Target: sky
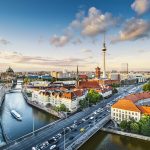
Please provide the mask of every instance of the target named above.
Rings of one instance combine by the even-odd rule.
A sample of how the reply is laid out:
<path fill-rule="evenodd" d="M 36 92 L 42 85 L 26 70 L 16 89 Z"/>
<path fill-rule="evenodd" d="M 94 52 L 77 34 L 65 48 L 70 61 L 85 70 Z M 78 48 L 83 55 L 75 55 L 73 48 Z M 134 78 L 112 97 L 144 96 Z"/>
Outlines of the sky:
<path fill-rule="evenodd" d="M 102 54 L 103 38 L 105 32 L 105 40 L 107 49 L 106 56 L 106 70 L 120 70 L 123 63 L 128 63 L 129 67 L 129 70 L 142 71 L 150 71 L 150 0 L 0 0 L 0 71 L 4 71 L 7 67 L 11 67 L 16 71 L 41 71 L 66 70 L 70 71 L 75 70 L 77 65 L 79 66 L 79 70 L 86 71 L 93 71 L 98 65 L 101 69 L 103 64 Z"/>

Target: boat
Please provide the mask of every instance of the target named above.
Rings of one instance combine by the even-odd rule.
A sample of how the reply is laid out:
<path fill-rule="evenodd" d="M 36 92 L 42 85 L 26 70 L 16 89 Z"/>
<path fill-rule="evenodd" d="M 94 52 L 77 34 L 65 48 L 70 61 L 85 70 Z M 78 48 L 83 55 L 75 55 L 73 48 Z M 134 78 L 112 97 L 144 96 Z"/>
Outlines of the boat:
<path fill-rule="evenodd" d="M 22 118 L 20 114 L 14 110 L 11 110 L 11 115 L 15 118 L 20 121 L 22 120 Z"/>

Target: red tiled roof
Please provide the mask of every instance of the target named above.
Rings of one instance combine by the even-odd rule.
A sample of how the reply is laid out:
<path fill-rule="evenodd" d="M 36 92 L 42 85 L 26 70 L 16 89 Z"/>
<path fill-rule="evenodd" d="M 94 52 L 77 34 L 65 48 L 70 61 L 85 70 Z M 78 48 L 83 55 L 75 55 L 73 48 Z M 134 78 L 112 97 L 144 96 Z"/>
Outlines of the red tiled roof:
<path fill-rule="evenodd" d="M 139 100 L 150 98 L 150 92 L 143 92 L 141 93 L 131 94 L 123 98 L 126 99 L 130 100 L 135 103 L 136 102 Z"/>
<path fill-rule="evenodd" d="M 116 108 L 130 111 L 140 112 L 140 111 L 132 101 L 124 99 L 122 99 L 116 102 L 116 103 L 111 106 L 114 108 Z"/>
<path fill-rule="evenodd" d="M 79 88 L 100 88 L 100 86 L 97 80 L 91 80 L 87 81 L 79 81 Z"/>
<path fill-rule="evenodd" d="M 150 115 L 150 107 L 146 106 L 137 106 L 140 111 L 144 114 L 146 114 Z"/>

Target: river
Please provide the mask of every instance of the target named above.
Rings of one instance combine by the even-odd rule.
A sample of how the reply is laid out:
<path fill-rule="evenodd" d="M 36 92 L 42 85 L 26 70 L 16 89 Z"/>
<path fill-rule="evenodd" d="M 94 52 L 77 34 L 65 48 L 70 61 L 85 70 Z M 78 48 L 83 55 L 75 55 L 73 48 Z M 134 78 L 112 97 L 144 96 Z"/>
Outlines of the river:
<path fill-rule="evenodd" d="M 78 149 L 81 150 L 148 150 L 150 147 L 150 142 L 136 139 L 123 136 L 119 135 L 112 134 L 101 132 L 103 131 L 98 131 L 91 139 L 86 142 L 83 146 Z"/>
<path fill-rule="evenodd" d="M 32 132 L 33 128 L 33 117 L 34 119 L 34 124 L 35 129 L 37 129 L 57 120 L 58 118 L 55 117 L 47 113 L 33 107 L 27 104 L 21 92 L 17 92 L 19 93 L 14 93 L 6 94 L 5 96 L 5 100 L 2 107 L 1 120 L 4 132 L 7 136 L 9 140 L 13 140 L 31 132 Z M 16 110 L 22 117 L 22 121 L 19 121 L 14 118 L 11 114 L 10 112 L 12 109 Z M 21 87 L 21 83 L 16 86 L 16 88 L 20 88 Z"/>

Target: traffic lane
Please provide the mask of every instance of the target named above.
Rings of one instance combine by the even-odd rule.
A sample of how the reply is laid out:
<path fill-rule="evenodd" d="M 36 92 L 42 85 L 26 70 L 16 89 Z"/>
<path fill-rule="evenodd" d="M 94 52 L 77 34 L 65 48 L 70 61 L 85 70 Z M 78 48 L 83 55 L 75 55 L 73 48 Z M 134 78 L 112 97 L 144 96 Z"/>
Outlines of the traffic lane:
<path fill-rule="evenodd" d="M 81 134 L 84 134 L 80 132 L 80 129 L 83 128 L 85 129 L 85 132 L 87 132 L 87 128 L 91 127 L 92 126 L 97 122 L 101 120 L 105 117 L 106 117 L 107 114 L 108 116 L 108 112 L 107 111 L 100 114 L 98 114 L 94 117 L 96 118 L 96 117 L 98 118 L 94 120 L 93 118 L 91 121 L 90 119 L 85 122 L 79 126 L 77 126 L 79 127 L 75 129 L 77 129 L 77 133 L 76 131 L 75 133 L 71 131 L 72 132 L 69 132 L 68 137 L 64 138 L 67 140 L 65 140 L 66 142 L 65 143 L 66 147 L 70 145 L 68 144 L 70 144 L 79 138 Z M 64 145 L 64 140 L 62 140 L 58 146 L 60 149 L 63 149 Z M 73 136 L 75 137 L 71 140 L 69 139 L 70 137 L 71 136 Z M 69 136 L 69 135 L 70 133 L 72 135 Z M 90 124 L 89 122 L 90 121 Z"/>
<path fill-rule="evenodd" d="M 79 131 L 75 133 L 77 134 L 72 134 L 72 132 L 70 132 L 71 136 L 73 135 L 75 137 L 71 140 L 69 139 L 69 135 L 67 139 L 66 137 L 66 143 L 65 141 L 66 145 L 65 143 L 66 147 L 68 146 L 79 138 L 83 133 L 80 132 L 80 128 L 84 128 L 85 130 L 85 132 L 84 133 L 88 131 L 88 127 L 89 128 L 93 127 L 95 121 L 96 122 L 97 122 L 103 119 L 104 118 L 106 117 L 102 115 L 102 117 L 101 118 L 94 121 L 95 120 L 90 120 L 91 122 L 89 125 L 89 120 L 83 125 L 85 126 L 81 125 L 77 130 Z M 60 150 L 64 148 L 64 140 L 58 145 L 60 149 Z M 107 113 L 106 111 L 105 114 Z"/>

